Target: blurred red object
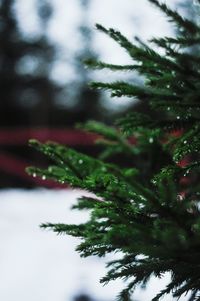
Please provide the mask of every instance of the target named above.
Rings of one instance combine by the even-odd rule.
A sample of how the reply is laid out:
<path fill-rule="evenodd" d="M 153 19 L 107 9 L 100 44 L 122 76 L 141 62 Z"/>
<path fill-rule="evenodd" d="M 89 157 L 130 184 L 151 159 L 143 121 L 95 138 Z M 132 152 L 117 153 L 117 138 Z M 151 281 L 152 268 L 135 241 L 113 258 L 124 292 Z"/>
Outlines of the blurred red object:
<path fill-rule="evenodd" d="M 43 180 L 39 178 L 34 178 L 30 176 L 25 172 L 25 168 L 31 165 L 36 165 L 32 162 L 30 163 L 29 159 L 24 159 L 25 156 L 23 155 L 23 159 L 16 155 L 16 149 L 22 146 L 23 150 L 22 153 L 24 154 L 24 147 L 27 148 L 29 139 L 36 139 L 43 143 L 47 141 L 53 141 L 70 146 L 88 146 L 93 145 L 95 141 L 98 137 L 96 134 L 88 133 L 78 130 L 73 129 L 51 128 L 20 128 L 16 129 L 8 128 L 0 129 L 0 145 L 4 147 L 4 151 L 0 151 L 0 170 L 10 175 L 18 178 L 27 183 L 31 183 L 35 185 L 50 188 L 66 188 L 68 185 L 62 185 L 53 181 L 49 180 Z M 9 146 L 9 152 L 6 150 Z"/>

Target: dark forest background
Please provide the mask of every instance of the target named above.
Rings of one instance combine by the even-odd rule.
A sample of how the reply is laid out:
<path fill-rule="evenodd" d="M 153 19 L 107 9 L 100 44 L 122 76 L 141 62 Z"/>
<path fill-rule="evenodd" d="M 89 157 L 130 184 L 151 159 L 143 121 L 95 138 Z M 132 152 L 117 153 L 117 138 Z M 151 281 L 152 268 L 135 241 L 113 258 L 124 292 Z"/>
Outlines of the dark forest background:
<path fill-rule="evenodd" d="M 20 187 L 31 188 L 40 186 L 55 187 L 53 183 L 41 183 L 37 180 L 27 176 L 24 170 L 27 165 L 38 164 L 47 164 L 46 158 L 40 156 L 28 147 L 28 139 L 37 138 L 43 141 L 48 140 L 53 140 L 73 146 L 77 149 L 93 155 L 98 153 L 99 148 L 93 144 L 91 138 L 74 129 L 76 123 L 84 122 L 90 119 L 96 120 L 111 124 L 118 114 L 117 110 L 107 109 L 102 104 L 102 93 L 89 88 L 88 83 L 93 77 L 92 71 L 83 67 L 82 59 L 93 58 L 98 59 L 98 54 L 93 52 L 93 31 L 88 24 L 88 13 L 92 0 L 78 0 L 83 12 L 77 31 L 81 38 L 81 46 L 71 59 L 76 73 L 76 80 L 70 81 L 66 84 L 52 80 L 51 73 L 54 64 L 59 57 L 59 48 L 49 40 L 45 30 L 54 13 L 51 0 L 38 1 L 35 8 L 41 25 L 41 34 L 31 37 L 26 37 L 20 29 L 18 17 L 15 8 L 15 0 L 0 0 L 0 7 L 0 180 L 0 188 L 12 187 Z M 178 1 L 179 7 L 194 18 L 196 14 L 191 9 L 190 1 Z M 128 111 L 136 102 L 130 100 L 130 105 L 122 107 L 121 113 Z M 135 75 L 129 75 L 130 79 L 139 80 Z"/>
<path fill-rule="evenodd" d="M 77 75 L 77 80 L 67 85 L 53 81 L 49 75 L 53 65 L 57 59 L 59 54 L 59 49 L 49 41 L 45 33 L 45 29 L 53 13 L 53 9 L 51 5 L 51 1 L 38 1 L 37 12 L 43 30 L 40 35 L 30 38 L 25 37 L 19 28 L 17 16 L 14 8 L 15 0 L 2 0 L 0 3 L 0 94 L 1 99 L 0 106 L 0 137 L 1 149 L 0 158 L 1 162 L 0 171 L 0 187 L 34 187 L 36 184 L 23 173 L 23 166 L 28 162 L 46 160 L 33 153 L 28 147 L 28 138 L 33 138 L 34 133 L 33 129 L 36 129 L 36 136 L 42 137 L 42 139 L 56 139 L 56 135 L 61 135 L 64 143 L 65 141 L 65 135 L 70 135 L 62 129 L 73 128 L 76 122 L 83 122 L 91 118 L 99 120 L 105 121 L 106 117 L 106 112 L 100 107 L 100 94 L 88 88 L 89 71 L 85 69 L 82 63 L 82 58 L 93 57 L 97 55 L 91 51 L 92 35 L 86 21 L 89 1 L 81 1 L 82 8 L 84 11 L 82 25 L 78 28 L 82 41 L 82 47 L 78 53 L 72 58 Z M 76 143 L 77 148 L 81 147 L 82 143 L 78 134 Z"/>

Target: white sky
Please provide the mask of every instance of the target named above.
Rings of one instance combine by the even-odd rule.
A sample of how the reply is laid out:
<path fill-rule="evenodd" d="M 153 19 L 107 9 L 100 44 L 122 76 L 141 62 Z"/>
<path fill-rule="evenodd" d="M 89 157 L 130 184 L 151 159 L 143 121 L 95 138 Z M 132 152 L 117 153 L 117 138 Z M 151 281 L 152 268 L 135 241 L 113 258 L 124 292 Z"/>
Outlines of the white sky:
<path fill-rule="evenodd" d="M 46 33 L 52 42 L 59 46 L 60 50 L 59 57 L 55 64 L 51 74 L 51 78 L 64 85 L 77 80 L 77 72 L 72 63 L 72 60 L 82 47 L 80 36 L 76 29 L 82 24 L 83 19 L 87 20 L 88 26 L 92 29 L 94 34 L 93 47 L 100 59 L 110 63 L 123 64 L 129 64 L 131 60 L 127 53 L 122 49 L 110 38 L 96 30 L 94 24 L 99 23 L 107 27 L 112 27 L 119 30 L 131 40 L 137 35 L 143 39 L 149 39 L 154 36 L 165 35 L 172 31 L 171 25 L 167 22 L 166 17 L 146 0 L 91 0 L 89 10 L 86 12 L 81 11 L 80 0 L 50 0 L 54 10 L 53 16 L 45 29 Z M 40 23 L 34 8 L 38 0 L 17 0 L 16 8 L 20 23 L 20 26 L 25 35 L 32 36 L 36 35 L 41 32 Z M 92 72 L 92 76 L 97 80 L 116 80 L 124 78 L 118 73 L 114 73 L 107 70 Z M 120 105 L 128 104 L 131 100 L 124 98 L 112 99 L 105 97 L 102 102 L 104 106 L 112 107 L 120 110 Z M 167 3 L 175 7 L 178 0 L 168 0 Z"/>
<path fill-rule="evenodd" d="M 127 53 L 122 49 L 110 38 L 96 30 L 94 24 L 99 23 L 107 27 L 112 27 L 119 30 L 130 39 L 133 40 L 134 36 L 136 35 L 144 39 L 148 39 L 154 36 L 165 35 L 169 33 L 172 29 L 163 14 L 160 12 L 146 0 L 91 0 L 89 10 L 86 12 L 81 11 L 80 0 L 49 0 L 54 9 L 53 16 L 45 29 L 48 36 L 52 42 L 59 46 L 60 50 L 59 57 L 54 66 L 51 73 L 51 78 L 61 84 L 66 85 L 77 80 L 77 71 L 71 61 L 81 49 L 82 45 L 80 36 L 77 29 L 82 23 L 83 19 L 86 19 L 89 27 L 93 30 L 93 47 L 100 59 L 110 63 L 123 64 L 130 64 L 131 60 Z M 37 35 L 41 30 L 39 20 L 33 6 L 39 0 L 17 0 L 16 8 L 19 18 L 21 28 L 24 33 L 29 36 Z M 126 104 L 130 104 L 130 98 L 113 99 L 109 97 L 103 97 L 102 102 L 103 106 L 119 110 Z M 92 72 L 93 79 L 102 81 L 123 79 L 122 74 L 110 72 L 108 69 L 101 71 Z M 174 7 L 178 0 L 168 0 L 167 2 Z"/>
<path fill-rule="evenodd" d="M 136 35 L 146 39 L 150 38 L 153 36 L 164 35 L 170 32 L 170 26 L 165 17 L 146 0 L 91 0 L 90 10 L 87 14 L 88 18 L 88 24 L 93 29 L 96 22 L 108 27 L 113 27 L 120 30 L 124 34 L 131 39 Z M 77 30 L 84 16 L 80 9 L 79 0 L 52 0 L 51 2 L 54 8 L 54 12 L 53 17 L 46 29 L 47 34 L 54 43 L 62 45 L 62 56 L 69 59 L 81 48 L 80 39 Z M 112 63 L 126 63 L 130 62 L 128 55 L 114 42 L 103 34 L 98 32 L 94 29 L 94 41 L 93 46 L 102 59 Z M 26 35 L 34 35 L 40 32 L 40 25 L 36 13 L 34 13 L 34 4 L 37 0 L 17 0 L 17 9 L 22 30 Z M 69 66 L 64 66 L 62 72 L 65 70 L 67 75 Z M 169 3 L 174 4 L 178 1 L 176 0 L 168 0 Z M 54 77 L 61 77 L 61 74 L 55 74 Z M 61 68 L 60 68 L 58 73 L 61 72 Z"/>

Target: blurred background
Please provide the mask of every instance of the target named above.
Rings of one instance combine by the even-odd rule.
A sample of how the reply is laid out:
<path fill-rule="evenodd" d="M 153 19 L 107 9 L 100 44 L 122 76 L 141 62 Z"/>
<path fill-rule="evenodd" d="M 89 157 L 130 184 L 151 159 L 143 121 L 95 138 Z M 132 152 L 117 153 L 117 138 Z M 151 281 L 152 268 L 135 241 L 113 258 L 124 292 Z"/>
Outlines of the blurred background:
<path fill-rule="evenodd" d="M 0 232 L 2 239 L 0 250 L 0 300 L 7 301 L 43 300 L 54 301 L 111 301 L 120 290 L 122 282 L 106 287 L 101 287 L 97 280 L 104 275 L 104 262 L 95 258 L 83 260 L 74 251 L 77 241 L 71 238 L 57 237 L 53 234 L 41 231 L 37 226 L 43 222 L 79 222 L 88 216 L 70 211 L 70 206 L 83 192 L 61 187 L 52 182 L 44 181 L 28 176 L 23 169 L 30 165 L 47 165 L 46 159 L 28 147 L 28 140 L 33 137 L 42 141 L 53 140 L 95 156 L 99 150 L 94 144 L 94 137 L 74 128 L 75 124 L 92 119 L 111 124 L 116 117 L 128 111 L 137 104 L 136 100 L 124 99 L 111 99 L 107 93 L 91 90 L 87 84 L 92 80 L 110 81 L 125 78 L 140 84 L 144 80 L 133 73 L 112 73 L 108 71 L 92 71 L 84 67 L 83 60 L 89 58 L 96 58 L 110 63 L 129 64 L 131 59 L 120 47 L 107 37 L 95 30 L 95 23 L 99 23 L 107 27 L 117 28 L 131 40 L 138 36 L 145 40 L 149 39 L 153 36 L 164 36 L 175 31 L 160 12 L 150 5 L 147 0 L 100 0 L 0 0 L 0 209 Z M 184 14 L 192 18 L 197 18 L 197 12 L 191 4 L 192 0 L 168 0 L 167 4 L 177 8 Z M 149 300 L 157 286 L 152 279 L 151 289 L 147 291 L 136 291 L 136 300 Z"/>

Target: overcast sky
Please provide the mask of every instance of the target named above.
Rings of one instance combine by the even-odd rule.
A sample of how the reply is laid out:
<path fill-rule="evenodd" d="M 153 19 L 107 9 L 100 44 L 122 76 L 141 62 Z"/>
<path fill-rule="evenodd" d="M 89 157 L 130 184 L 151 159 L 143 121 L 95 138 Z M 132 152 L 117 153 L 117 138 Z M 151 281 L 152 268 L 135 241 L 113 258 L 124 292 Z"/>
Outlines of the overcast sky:
<path fill-rule="evenodd" d="M 99 23 L 107 27 L 113 27 L 119 30 L 124 34 L 131 39 L 136 35 L 146 39 L 153 37 L 151 36 L 165 35 L 171 31 L 170 26 L 165 17 L 146 0 L 92 0 L 87 13 L 80 10 L 80 0 L 50 0 L 54 10 L 53 16 L 45 30 L 51 40 L 62 47 L 62 56 L 70 61 L 70 56 L 72 56 L 81 49 L 80 38 L 77 29 L 81 24 L 85 16 L 89 26 L 94 32 L 94 39 L 93 46 L 102 59 L 112 63 L 127 63 L 131 60 L 124 51 L 110 39 L 101 33 L 98 33 L 94 28 L 95 23 Z M 17 0 L 16 8 L 22 31 L 28 36 L 40 33 L 41 29 L 38 17 L 35 11 L 35 6 L 36 0 Z M 70 76 L 76 76 L 68 66 L 62 65 L 58 65 L 54 72 L 54 78 L 57 79 L 63 78 L 63 74 Z M 166 1 L 174 6 L 177 0 Z"/>
<path fill-rule="evenodd" d="M 111 63 L 122 64 L 129 64 L 131 60 L 127 53 L 111 39 L 95 29 L 95 24 L 99 23 L 107 27 L 112 27 L 119 30 L 130 39 L 133 40 L 136 35 L 145 40 L 149 39 L 155 36 L 166 35 L 173 32 L 172 25 L 167 22 L 167 18 L 157 9 L 146 0 L 91 0 L 87 11 L 83 11 L 80 4 L 82 0 L 49 0 L 53 8 L 53 14 L 49 22 L 45 27 L 45 31 L 51 42 L 59 47 L 59 53 L 57 61 L 52 66 L 51 78 L 61 84 L 66 85 L 77 81 L 78 76 L 76 68 L 72 62 L 77 53 L 83 48 L 82 40 L 78 31 L 79 25 L 87 25 L 93 31 L 93 39 L 92 46 L 95 51 L 101 60 Z M 21 30 L 26 36 L 30 37 L 41 33 L 41 25 L 35 8 L 38 0 L 16 0 L 15 8 L 17 13 Z M 120 105 L 123 106 L 130 103 L 130 98 L 117 99 L 113 99 L 104 96 L 102 99 L 103 106 L 120 110 Z M 92 73 L 92 78 L 101 81 L 106 79 L 113 80 L 123 79 L 122 74 L 118 73 L 112 73 L 108 70 L 98 71 Z M 175 8 L 179 0 L 167 0 L 168 4 Z M 67 105 L 65 99 L 63 105 Z"/>

